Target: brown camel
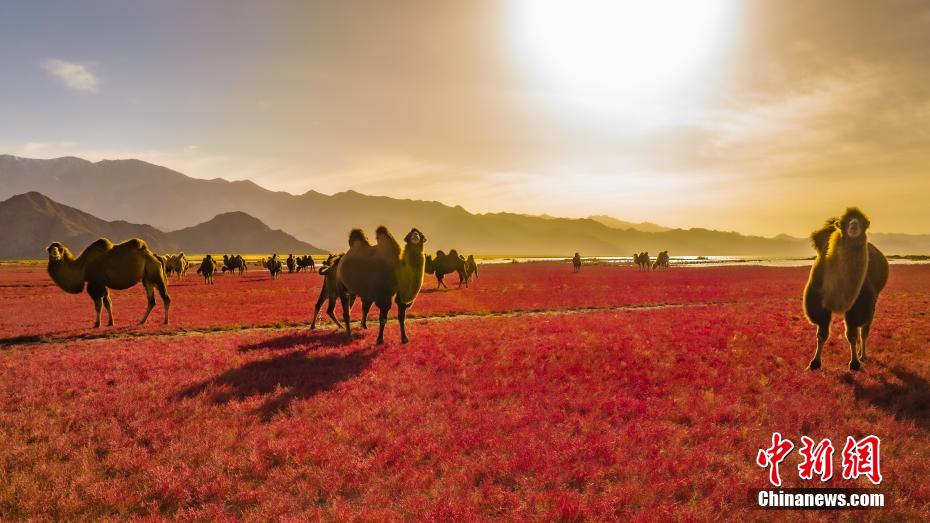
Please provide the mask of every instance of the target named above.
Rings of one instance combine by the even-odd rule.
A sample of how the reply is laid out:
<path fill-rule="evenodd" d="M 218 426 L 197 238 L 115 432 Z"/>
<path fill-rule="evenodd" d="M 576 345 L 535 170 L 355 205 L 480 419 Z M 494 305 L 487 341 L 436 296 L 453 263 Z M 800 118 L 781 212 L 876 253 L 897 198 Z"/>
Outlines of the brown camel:
<path fill-rule="evenodd" d="M 372 246 L 360 229 L 352 229 L 349 238 L 349 249 L 342 257 L 337 268 L 337 277 L 349 292 L 362 299 L 362 328 L 366 326 L 367 314 L 373 302 L 379 309 L 379 332 L 377 343 L 382 345 L 384 328 L 393 297 L 398 309 L 398 320 L 400 325 L 401 341 L 405 343 L 409 342 L 405 329 L 406 310 L 411 306 L 422 286 L 425 261 L 422 248 L 427 238 L 414 227 L 405 237 L 404 252 L 385 226 L 379 226 L 376 232 L 376 245 Z M 348 297 L 345 293 L 340 298 L 342 305 L 346 330 L 346 334 L 350 336 Z"/>
<path fill-rule="evenodd" d="M 106 238 L 101 238 L 90 244 L 76 260 L 68 248 L 59 242 L 54 242 L 48 246 L 49 261 L 47 271 L 57 286 L 69 293 L 76 294 L 83 291 L 86 283 L 87 292 L 94 302 L 96 313 L 94 328 L 100 327 L 101 305 L 107 309 L 109 327 L 114 324 L 109 289 L 124 290 L 142 282 L 147 294 L 148 306 L 139 323 L 144 324 L 155 304 L 155 289 L 159 292 L 164 308 L 164 323 L 168 325 L 169 319 L 168 313 L 171 301 L 167 291 L 167 278 L 163 264 L 150 250 L 143 240 L 134 238 L 115 245 Z"/>
<path fill-rule="evenodd" d="M 875 246 L 868 242 L 866 231 L 871 223 L 858 208 L 849 208 L 840 219 L 834 218 L 827 221 L 824 227 L 811 235 L 812 243 L 818 254 L 813 264 L 803 297 L 803 304 L 806 318 L 817 327 L 817 349 L 809 365 L 810 371 L 821 368 L 821 352 L 828 337 L 833 314 L 844 314 L 846 333 L 851 355 L 848 369 L 856 371 L 861 368 L 860 360 L 866 360 L 866 346 L 874 315 L 877 298 L 887 282 L 889 271 L 887 259 Z"/>
<path fill-rule="evenodd" d="M 478 277 L 478 267 L 475 259 L 473 255 L 469 255 L 466 259 L 465 262 L 466 278 L 470 280 L 473 276 L 476 280 Z"/>
<path fill-rule="evenodd" d="M 323 275 L 324 279 L 322 287 L 314 309 L 313 317 L 310 328 L 315 329 L 318 316 L 323 303 L 328 300 L 327 313 L 329 317 L 333 320 L 340 330 L 343 326 L 334 314 L 336 302 L 341 300 L 342 294 L 348 294 L 347 299 L 349 310 L 354 304 L 355 296 L 350 294 L 342 283 L 338 280 L 337 271 L 337 267 L 343 255 L 341 253 L 336 255 L 330 254 L 328 258 L 324 262 L 319 270 L 319 274 Z"/>
<path fill-rule="evenodd" d="M 290 273 L 294 273 L 296 268 L 296 259 L 293 254 L 290 254 L 286 260 L 286 266 L 289 274 Z"/>
<path fill-rule="evenodd" d="M 296 258 L 296 266 L 297 264 L 296 272 L 300 273 L 299 272 L 303 269 L 315 269 L 315 263 L 311 255 L 304 255 Z"/>
<path fill-rule="evenodd" d="M 196 272 L 204 277 L 204 282 L 213 285 L 214 281 L 213 277 L 218 267 L 218 264 L 211 254 L 207 254 L 202 260 L 200 266 Z"/>
<path fill-rule="evenodd" d="M 176 276 L 179 281 L 186 273 L 189 268 L 190 264 L 184 253 L 182 252 L 177 255 L 167 255 L 165 258 L 165 267 L 166 275 L 171 276 L 173 272 Z"/>
<path fill-rule="evenodd" d="M 576 273 L 580 272 L 582 261 L 579 253 L 577 251 L 572 258 L 573 272 Z"/>
<path fill-rule="evenodd" d="M 445 275 L 455 272 L 459 277 L 459 288 L 463 285 L 468 286 L 468 280 L 465 268 L 466 264 L 465 260 L 460 257 L 455 249 L 452 249 L 447 255 L 441 250 L 437 250 L 435 258 L 427 255 L 425 261 L 425 272 L 428 274 L 435 274 L 437 281 L 437 288 L 443 287 L 448 288 L 443 279 Z"/>
<path fill-rule="evenodd" d="M 661 251 L 657 256 L 655 261 L 652 265 L 652 270 L 654 271 L 660 268 L 669 269 L 670 261 L 668 251 Z M 648 267 L 648 257 L 646 261 Z"/>
<path fill-rule="evenodd" d="M 269 271 L 272 280 L 276 280 L 278 276 L 282 271 L 282 263 L 275 252 L 267 261 L 266 266 Z"/>

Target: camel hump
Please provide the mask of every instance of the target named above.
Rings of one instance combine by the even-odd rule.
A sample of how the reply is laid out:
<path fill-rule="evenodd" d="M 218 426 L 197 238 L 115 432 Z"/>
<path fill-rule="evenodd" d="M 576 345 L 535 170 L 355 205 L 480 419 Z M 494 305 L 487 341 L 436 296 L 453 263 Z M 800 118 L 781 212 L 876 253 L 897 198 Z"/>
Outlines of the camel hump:
<path fill-rule="evenodd" d="M 810 238 L 813 247 L 818 253 L 823 254 L 827 251 L 829 244 L 830 238 L 837 229 L 839 219 L 835 217 L 832 217 L 825 222 L 824 226 L 820 229 L 811 233 Z"/>
<path fill-rule="evenodd" d="M 451 249 L 449 253 L 450 256 L 454 256 L 457 257 L 458 255 L 457 250 L 455 249 Z"/>
<path fill-rule="evenodd" d="M 114 244 L 107 238 L 102 237 L 88 245 L 88 249 L 99 249 L 108 250 L 112 248 Z"/>
<path fill-rule="evenodd" d="M 366 246 L 370 246 L 370 243 L 364 233 L 361 229 L 356 228 L 351 230 L 349 235 L 348 242 L 350 247 L 358 244 Z"/>
<path fill-rule="evenodd" d="M 436 254 L 436 258 L 439 258 L 444 257 L 447 255 L 441 250 L 437 250 Z"/>

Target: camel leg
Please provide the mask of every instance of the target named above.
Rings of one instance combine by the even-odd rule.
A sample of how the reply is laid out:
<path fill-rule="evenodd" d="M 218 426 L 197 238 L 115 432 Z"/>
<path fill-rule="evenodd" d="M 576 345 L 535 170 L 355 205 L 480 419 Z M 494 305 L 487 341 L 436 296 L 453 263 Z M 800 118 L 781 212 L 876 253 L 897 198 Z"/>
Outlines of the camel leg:
<path fill-rule="evenodd" d="M 349 311 L 348 302 L 348 298 L 345 293 L 341 293 L 339 297 L 340 302 L 343 310 L 343 314 L 345 325 L 345 330 L 347 338 L 351 338 L 350 323 Z"/>
<path fill-rule="evenodd" d="M 94 327 L 95 329 L 100 327 L 100 321 L 102 301 L 102 297 L 91 297 L 94 302 L 95 310 L 95 318 Z"/>
<path fill-rule="evenodd" d="M 164 319 L 163 324 L 168 326 L 169 322 L 169 311 L 171 299 L 167 291 L 167 287 L 165 282 L 161 280 L 157 280 L 155 284 L 160 296 L 164 309 Z"/>
<path fill-rule="evenodd" d="M 145 323 L 150 313 L 154 307 L 156 302 L 155 299 L 155 287 L 153 283 L 147 282 L 143 282 L 144 287 L 146 292 L 148 305 L 146 310 L 144 314 L 139 323 L 140 326 Z"/>
<path fill-rule="evenodd" d="M 105 289 L 105 293 L 103 297 L 103 304 L 107 312 L 108 316 L 108 326 L 113 326 L 114 324 L 112 312 L 112 307 L 110 298 L 108 290 Z"/>
<path fill-rule="evenodd" d="M 95 319 L 94 328 L 99 328 L 100 326 L 101 309 L 103 304 L 103 299 L 106 293 L 106 288 L 88 283 L 87 288 L 87 292 L 94 303 L 95 311 Z"/>
<path fill-rule="evenodd" d="M 398 311 L 398 319 L 400 327 L 401 338 L 401 342 L 407 344 L 409 340 L 406 334 L 405 329 L 405 320 L 407 305 L 399 302 L 397 303 Z"/>
<path fill-rule="evenodd" d="M 391 302 L 387 300 L 387 303 L 378 303 L 379 311 L 379 333 L 376 344 L 380 345 L 384 343 L 383 334 L 389 311 L 391 306 Z"/>
<path fill-rule="evenodd" d="M 808 369 L 813 371 L 818 370 L 821 366 L 821 356 L 822 350 L 829 336 L 830 328 L 830 321 L 829 317 L 826 321 L 822 322 L 817 325 L 817 347 L 814 355 L 809 364 Z"/>
<path fill-rule="evenodd" d="M 848 323 L 846 325 L 846 336 L 850 346 L 850 352 L 851 356 L 849 364 L 849 370 L 853 371 L 857 371 L 861 369 L 861 365 L 858 357 L 858 353 L 860 334 L 860 327 L 852 325 Z"/>
<path fill-rule="evenodd" d="M 367 317 L 369 313 L 372 303 L 371 301 L 367 301 L 363 300 L 362 305 L 362 315 L 361 328 L 367 329 Z"/>
<path fill-rule="evenodd" d="M 316 328 L 316 322 L 323 303 L 326 299 L 326 293 L 325 282 L 324 287 L 321 289 L 320 294 L 316 302 L 314 307 L 314 311 L 310 328 L 312 330 Z M 330 308 L 327 310 L 332 318 L 332 309 L 334 308 L 334 304 L 333 300 L 330 300 Z"/>
<path fill-rule="evenodd" d="M 870 321 L 861 327 L 860 342 L 860 350 L 859 357 L 860 361 L 865 361 L 867 358 L 867 354 L 866 350 L 867 346 L 867 341 L 869 336 L 871 325 L 871 321 Z"/>
<path fill-rule="evenodd" d="M 327 309 L 327 314 L 335 323 L 339 329 L 342 329 L 342 325 L 337 318 L 334 313 L 336 303 L 335 300 L 330 300 Z"/>

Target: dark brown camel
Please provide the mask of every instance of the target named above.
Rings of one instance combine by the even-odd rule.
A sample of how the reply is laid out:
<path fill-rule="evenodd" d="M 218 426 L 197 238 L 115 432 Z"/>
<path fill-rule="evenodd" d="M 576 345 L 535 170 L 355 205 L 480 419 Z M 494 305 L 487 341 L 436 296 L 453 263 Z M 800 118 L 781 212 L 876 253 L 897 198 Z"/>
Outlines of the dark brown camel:
<path fill-rule="evenodd" d="M 338 281 L 337 271 L 337 267 L 343 255 L 341 253 L 337 255 L 330 254 L 328 258 L 323 263 L 319 270 L 319 274 L 324 276 L 323 284 L 318 298 L 314 308 L 313 319 L 311 323 L 311 329 L 315 329 L 320 310 L 324 302 L 328 300 L 327 314 L 337 326 L 341 330 L 343 326 L 334 314 L 334 311 L 337 300 L 341 302 L 343 294 L 347 294 L 347 300 L 349 310 L 355 302 L 355 296 L 350 294 L 342 283 Z"/>
<path fill-rule="evenodd" d="M 468 286 L 468 280 L 465 269 L 466 261 L 460 257 L 455 249 L 446 254 L 440 250 L 436 252 L 435 259 L 427 254 L 425 262 L 425 272 L 428 274 L 435 274 L 437 281 L 437 288 L 443 287 L 448 288 L 443 279 L 445 275 L 455 272 L 459 277 L 459 288 L 463 285 Z"/>
<path fill-rule="evenodd" d="M 393 297 L 398 309 L 398 317 L 402 343 L 408 343 L 405 327 L 406 310 L 412 305 L 422 285 L 425 261 L 422 248 L 427 238 L 414 227 L 405 237 L 404 252 L 385 226 L 379 226 L 376 232 L 376 245 L 372 246 L 360 229 L 353 229 L 349 236 L 349 248 L 338 264 L 337 271 L 338 278 L 348 291 L 362 299 L 363 311 L 362 327 L 372 303 L 379 307 L 379 332 L 377 344 L 383 343 L 383 332 Z M 346 332 L 350 336 L 348 297 L 344 295 L 339 298 L 342 303 Z"/>
<path fill-rule="evenodd" d="M 94 328 L 100 327 L 101 306 L 106 308 L 109 326 L 114 325 L 109 289 L 124 290 L 142 282 L 147 296 L 148 306 L 139 323 L 144 324 L 155 305 L 155 290 L 159 292 L 164 308 L 164 323 L 168 325 L 169 319 L 168 313 L 171 300 L 167 291 L 167 279 L 163 262 L 151 252 L 143 240 L 134 238 L 119 244 L 114 244 L 104 237 L 92 242 L 76 260 L 70 251 L 61 242 L 54 242 L 47 247 L 49 258 L 47 271 L 57 286 L 69 293 L 76 294 L 83 291 L 86 283 L 87 292 L 94 302 L 96 314 Z"/>
<path fill-rule="evenodd" d="M 202 260 L 200 266 L 196 272 L 204 277 L 204 282 L 208 284 L 214 284 L 214 275 L 218 267 L 218 264 L 211 254 L 207 254 Z"/>

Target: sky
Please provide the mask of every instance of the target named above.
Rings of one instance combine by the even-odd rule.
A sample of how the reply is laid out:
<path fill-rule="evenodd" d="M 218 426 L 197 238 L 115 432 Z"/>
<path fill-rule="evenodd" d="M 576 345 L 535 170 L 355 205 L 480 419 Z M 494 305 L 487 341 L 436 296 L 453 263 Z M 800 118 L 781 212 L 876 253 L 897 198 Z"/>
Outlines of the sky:
<path fill-rule="evenodd" d="M 0 2 L 0 153 L 36 158 L 75 156 L 91 159 L 139 158 L 200 178 L 250 179 L 274 191 L 332 193 L 352 189 L 363 193 L 439 201 L 475 212 L 505 211 L 573 217 L 601 214 L 677 227 L 703 227 L 767 235 L 804 235 L 853 204 L 870 214 L 874 231 L 930 234 L 930 3 L 913 0 L 881 1 L 683 0 L 339 1 L 181 1 L 72 1 Z"/>

